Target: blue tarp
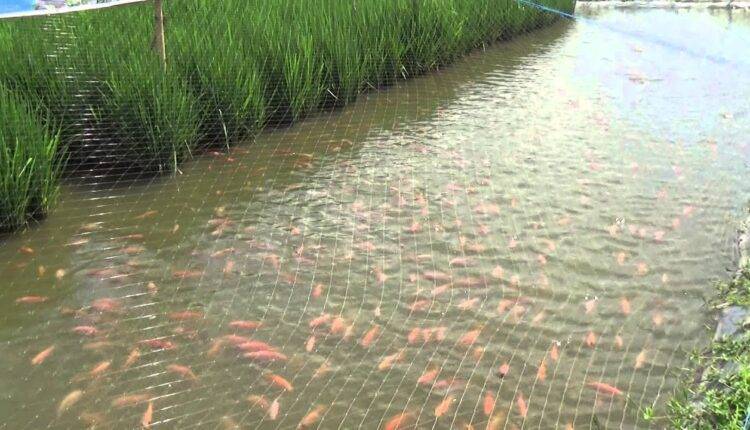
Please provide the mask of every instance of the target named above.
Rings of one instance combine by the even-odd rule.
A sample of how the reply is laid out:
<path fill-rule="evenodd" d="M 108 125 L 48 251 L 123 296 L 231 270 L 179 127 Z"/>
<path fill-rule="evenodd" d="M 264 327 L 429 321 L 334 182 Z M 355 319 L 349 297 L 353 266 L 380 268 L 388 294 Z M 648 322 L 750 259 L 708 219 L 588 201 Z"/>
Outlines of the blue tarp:
<path fill-rule="evenodd" d="M 5 13 L 21 12 L 34 10 L 35 6 L 35 0 L 0 0 L 0 14 Z"/>

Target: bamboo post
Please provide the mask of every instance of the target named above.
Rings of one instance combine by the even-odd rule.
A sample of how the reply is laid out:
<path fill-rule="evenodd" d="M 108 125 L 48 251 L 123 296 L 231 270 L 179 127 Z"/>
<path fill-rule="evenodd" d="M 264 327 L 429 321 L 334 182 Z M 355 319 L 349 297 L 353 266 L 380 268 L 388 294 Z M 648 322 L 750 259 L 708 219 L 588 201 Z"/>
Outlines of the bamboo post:
<path fill-rule="evenodd" d="M 166 51 L 164 29 L 163 0 L 154 0 L 154 16 L 155 22 L 152 46 L 162 62 L 163 68 L 166 69 Z"/>

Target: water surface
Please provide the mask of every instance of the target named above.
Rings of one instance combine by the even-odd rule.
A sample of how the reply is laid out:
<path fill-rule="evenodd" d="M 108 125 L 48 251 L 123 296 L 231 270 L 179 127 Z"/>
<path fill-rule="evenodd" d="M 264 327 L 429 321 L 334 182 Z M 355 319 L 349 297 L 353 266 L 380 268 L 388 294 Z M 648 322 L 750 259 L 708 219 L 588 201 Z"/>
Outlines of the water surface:
<path fill-rule="evenodd" d="M 641 410 L 655 404 L 659 415 L 693 349 L 707 342 L 705 298 L 712 295 L 711 283 L 733 270 L 735 229 L 748 196 L 750 74 L 740 62 L 750 40 L 750 16 L 724 12 L 599 10 L 589 15 L 590 22 L 564 23 L 479 52 L 437 73 L 365 96 L 347 109 L 319 115 L 291 128 L 267 133 L 227 154 L 207 155 L 187 164 L 176 177 L 129 183 L 104 179 L 97 186 L 66 184 L 60 206 L 44 223 L 0 243 L 0 358 L 0 413 L 4 428 L 137 428 L 150 400 L 155 428 L 293 428 L 319 404 L 320 428 L 382 428 L 393 415 L 406 412 L 405 428 L 485 428 L 489 419 L 500 428 L 647 428 Z M 243 357 L 231 333 L 269 343 L 288 359 L 268 363 Z M 277 419 L 246 399 L 252 394 L 280 404 Z M 269 372 L 284 377 L 294 386 L 290 393 L 269 382 Z M 78 389 L 82 395 L 66 410 L 58 410 L 61 400 Z M 122 395 L 140 395 L 140 404 L 114 407 Z M 244 330 L 230 324 L 238 320 L 262 322 L 260 329 Z M 15 303 L 22 296 L 46 296 L 42 304 Z M 30 363 L 39 352 L 55 347 L 41 364 Z M 622 391 L 615 395 L 591 385 L 598 382 Z M 613 28 L 641 34 L 634 39 Z"/>

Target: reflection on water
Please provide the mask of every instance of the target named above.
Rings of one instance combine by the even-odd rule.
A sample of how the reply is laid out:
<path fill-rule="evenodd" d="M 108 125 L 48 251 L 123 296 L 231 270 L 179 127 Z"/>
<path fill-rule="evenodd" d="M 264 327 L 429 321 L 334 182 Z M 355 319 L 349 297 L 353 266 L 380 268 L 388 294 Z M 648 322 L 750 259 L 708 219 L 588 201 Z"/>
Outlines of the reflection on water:
<path fill-rule="evenodd" d="M 2 243 L 0 318 L 0 412 L 5 428 L 138 427 L 143 420 L 164 428 L 353 428 L 533 428 L 646 427 L 641 410 L 668 398 L 690 350 L 705 342 L 703 298 L 712 293 L 708 285 L 731 269 L 734 222 L 747 198 L 749 74 L 589 25 L 565 23 L 477 54 L 441 72 L 367 96 L 349 108 L 317 117 L 290 129 L 268 133 L 230 153 L 207 156 L 188 165 L 179 176 L 145 183 L 68 186 L 59 209 L 43 224 Z M 735 57 L 750 35 L 747 19 L 700 12 L 598 11 L 594 19 L 610 26 L 629 26 L 718 55 Z"/>

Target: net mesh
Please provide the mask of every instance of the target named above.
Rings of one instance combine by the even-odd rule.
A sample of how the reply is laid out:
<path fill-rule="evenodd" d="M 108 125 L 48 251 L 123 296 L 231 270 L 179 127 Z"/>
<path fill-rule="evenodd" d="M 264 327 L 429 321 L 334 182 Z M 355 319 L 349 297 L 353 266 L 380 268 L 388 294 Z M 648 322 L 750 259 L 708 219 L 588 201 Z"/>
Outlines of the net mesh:
<path fill-rule="evenodd" d="M 3 428 L 139 428 L 634 428 L 652 424 L 644 418 L 670 396 L 691 350 L 707 341 L 701 312 L 706 288 L 732 260 L 733 220 L 747 196 L 737 192 L 747 178 L 747 123 L 740 120 L 747 89 L 722 80 L 695 84 L 697 78 L 727 70 L 718 64 L 698 66 L 664 47 L 626 39 L 596 27 L 555 21 L 551 14 L 506 1 L 258 2 L 181 0 L 166 2 L 167 70 L 150 49 L 153 10 L 151 3 L 52 17 L 1 21 L 0 99 L 14 115 L 1 136 L 31 136 L 65 158 L 58 198 L 48 183 L 31 179 L 34 206 L 6 224 L 33 222 L 27 231 L 6 235 L 0 247 L 4 287 L 0 292 L 1 415 Z M 740 47 L 746 33 L 733 34 L 720 17 L 709 17 L 701 35 L 721 35 Z M 680 27 L 680 16 L 655 11 L 640 26 Z M 611 12 L 591 17 L 617 27 L 629 22 L 627 13 Z M 538 31 L 503 43 L 489 43 L 534 29 Z M 25 174 L 31 167 L 7 162 Z M 46 173 L 55 178 L 54 156 Z M 705 96 L 702 107 L 690 101 Z"/>

